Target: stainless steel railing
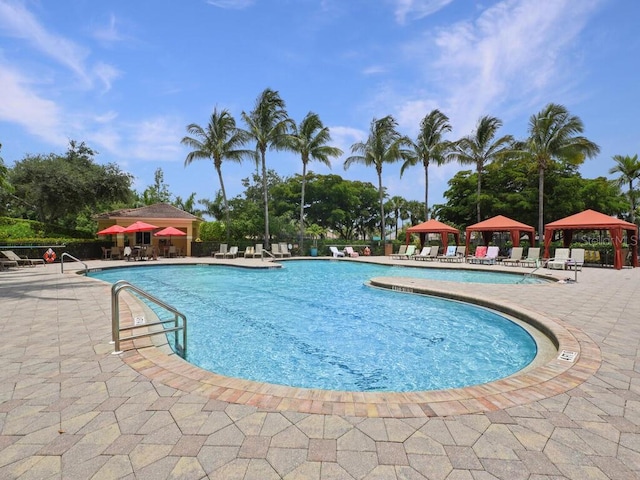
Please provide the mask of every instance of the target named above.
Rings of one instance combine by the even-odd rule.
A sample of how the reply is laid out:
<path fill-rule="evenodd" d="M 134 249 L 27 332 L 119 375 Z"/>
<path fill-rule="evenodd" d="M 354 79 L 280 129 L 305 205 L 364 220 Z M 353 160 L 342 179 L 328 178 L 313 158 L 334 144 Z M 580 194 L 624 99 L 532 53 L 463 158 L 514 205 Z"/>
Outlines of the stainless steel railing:
<path fill-rule="evenodd" d="M 112 319 L 112 340 L 114 344 L 114 354 L 122 353 L 120 346 L 122 340 L 130 340 L 147 337 L 160 334 L 174 333 L 174 342 L 177 353 L 184 358 L 186 354 L 187 326 L 187 321 L 186 316 L 173 307 L 153 296 L 147 292 L 124 280 L 121 280 L 112 285 L 111 291 Z M 134 320 L 134 325 L 121 327 L 120 322 L 119 293 L 125 289 L 130 290 L 174 314 L 174 318 L 147 323 L 146 322 L 137 324 Z M 160 325 L 164 328 L 143 333 L 132 334 L 121 339 L 121 332 L 129 331 L 132 332 L 137 329 Z M 182 331 L 182 345 L 178 340 L 178 332 Z M 164 327 L 168 323 L 174 323 L 173 327 Z M 182 319 L 182 324 L 178 321 Z"/>
<path fill-rule="evenodd" d="M 61 264 L 61 273 L 64 273 L 64 257 L 68 257 L 74 260 L 83 264 L 85 268 L 84 272 L 85 276 L 87 275 L 88 271 L 88 267 L 86 263 L 66 252 L 63 252 L 61 256 L 60 262 Z"/>

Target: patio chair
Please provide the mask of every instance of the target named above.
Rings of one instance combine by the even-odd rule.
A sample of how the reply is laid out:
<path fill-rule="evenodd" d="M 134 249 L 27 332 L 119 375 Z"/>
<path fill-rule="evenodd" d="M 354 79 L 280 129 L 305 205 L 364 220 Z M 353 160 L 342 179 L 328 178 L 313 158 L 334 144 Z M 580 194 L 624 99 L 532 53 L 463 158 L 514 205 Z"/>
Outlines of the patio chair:
<path fill-rule="evenodd" d="M 545 266 L 550 269 L 560 269 L 565 270 L 570 257 L 570 248 L 557 248 L 554 254 L 555 256 L 546 262 Z"/>
<path fill-rule="evenodd" d="M 439 251 L 439 246 L 435 245 L 430 247 L 424 247 L 422 251 L 421 251 L 419 255 L 413 255 L 413 260 L 429 261 L 434 260 L 437 258 Z M 422 254 L 425 250 L 427 248 L 426 254 Z"/>
<path fill-rule="evenodd" d="M 355 252 L 351 246 L 347 246 L 346 248 L 345 246 L 345 255 L 347 255 L 350 257 L 355 258 L 359 256 L 358 252 Z"/>
<path fill-rule="evenodd" d="M 407 245 L 402 244 L 404 245 L 400 245 L 397 253 L 393 254 L 393 252 L 390 256 L 390 258 L 395 259 L 393 258 L 398 258 L 398 256 L 403 256 L 406 254 L 407 246 Z"/>
<path fill-rule="evenodd" d="M 18 262 L 13 260 L 4 259 L 0 259 L 0 271 L 2 271 L 6 269 L 11 267 L 15 267 L 18 268 Z"/>
<path fill-rule="evenodd" d="M 461 245 L 456 247 L 456 257 L 458 257 L 450 261 L 463 262 L 466 260 L 466 247 L 465 245 Z"/>
<path fill-rule="evenodd" d="M 345 256 L 344 252 L 340 251 L 336 246 L 330 246 L 329 248 L 331 253 L 332 253 L 333 258 L 343 257 Z"/>
<path fill-rule="evenodd" d="M 110 257 L 113 260 L 118 259 L 122 259 L 123 255 L 123 253 L 120 247 L 115 246 L 111 248 Z M 128 256 L 125 251 L 125 253 L 125 257 L 126 255 L 128 259 L 131 254 L 131 249 L 130 247 L 125 247 L 125 250 L 128 248 L 129 252 Z"/>
<path fill-rule="evenodd" d="M 484 265 L 492 265 L 496 264 L 497 258 L 499 254 L 499 247 L 497 246 L 488 246 L 486 256 L 480 260 L 479 264 L 480 263 Z"/>
<path fill-rule="evenodd" d="M 224 258 L 234 259 L 237 258 L 238 254 L 238 247 L 233 245 L 225 255 Z"/>
<path fill-rule="evenodd" d="M 9 261 L 15 262 L 19 265 L 24 265 L 35 266 L 36 264 L 40 264 L 45 265 L 44 259 L 32 259 L 25 256 L 19 256 L 14 252 L 10 250 L 5 250 L 1 252 Z"/>
<path fill-rule="evenodd" d="M 520 261 L 520 266 L 527 267 L 537 267 L 539 264 L 540 247 L 530 247 L 527 252 L 527 256 Z"/>
<path fill-rule="evenodd" d="M 570 252 L 570 258 L 567 262 L 566 267 L 571 270 L 577 270 L 581 271 L 585 261 L 585 248 L 573 248 Z"/>
<path fill-rule="evenodd" d="M 467 260 L 470 263 L 480 263 L 482 259 L 486 258 L 488 247 L 486 246 L 477 246 L 473 256 L 468 257 Z"/>
<path fill-rule="evenodd" d="M 224 258 L 228 251 L 228 246 L 225 242 L 224 244 L 220 244 L 219 251 L 213 253 L 214 258 Z"/>
<path fill-rule="evenodd" d="M 282 256 L 280 252 L 280 245 L 277 243 L 272 243 L 271 248 L 270 254 L 275 258 L 278 258 Z"/>
<path fill-rule="evenodd" d="M 263 244 L 256 244 L 255 247 L 253 254 L 250 256 L 253 258 L 262 258 L 263 256 Z"/>
<path fill-rule="evenodd" d="M 247 246 L 243 255 L 246 258 L 251 258 L 253 255 L 254 251 L 254 247 L 252 246 Z"/>
<path fill-rule="evenodd" d="M 450 261 L 455 258 L 457 257 L 457 246 L 453 245 L 449 245 L 444 255 L 439 255 L 435 258 L 439 261 Z"/>
<path fill-rule="evenodd" d="M 280 243 L 280 253 L 283 258 L 286 257 L 291 257 L 291 253 L 288 248 L 288 244 L 286 243 Z"/>
<path fill-rule="evenodd" d="M 523 247 L 512 247 L 511 253 L 509 257 L 503 260 L 503 264 L 509 266 L 518 266 L 522 259 L 523 253 Z"/>

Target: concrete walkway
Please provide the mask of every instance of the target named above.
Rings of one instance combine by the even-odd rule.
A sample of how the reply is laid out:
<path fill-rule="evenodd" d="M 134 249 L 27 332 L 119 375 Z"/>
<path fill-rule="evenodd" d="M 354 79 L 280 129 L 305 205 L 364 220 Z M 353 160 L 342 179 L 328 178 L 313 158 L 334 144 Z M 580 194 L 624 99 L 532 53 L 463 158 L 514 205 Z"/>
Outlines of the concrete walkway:
<path fill-rule="evenodd" d="M 578 274 L 578 282 L 537 285 L 480 285 L 395 279 L 398 288 L 455 291 L 460 295 L 491 299 L 551 320 L 577 340 L 580 356 L 576 362 L 550 379 L 556 391 L 537 384 L 533 376 L 523 377 L 524 395 L 511 393 L 504 404 L 488 401 L 493 389 L 485 386 L 485 396 L 476 397 L 483 407 L 464 414 L 432 410 L 394 415 L 382 408 L 340 412 L 333 406 L 327 414 L 322 392 L 317 393 L 319 412 L 257 398 L 255 394 L 220 399 L 220 390 L 199 388 L 185 372 L 192 367 L 180 363 L 166 370 L 157 365 L 171 361 L 154 347 L 112 355 L 109 286 L 73 273 L 79 264 L 65 264 L 65 274 L 60 274 L 60 264 L 0 271 L 0 478 L 127 479 L 420 479 L 473 480 L 640 479 L 640 365 L 637 360 L 640 337 L 640 269 L 621 270 L 586 268 Z M 223 263 L 212 259 L 162 259 L 158 263 Z M 92 269 L 121 263 L 96 261 L 88 263 Z M 426 268 L 457 265 L 415 262 Z M 206 384 L 211 374 L 199 371 L 198 381 Z M 553 272 L 559 278 L 573 277 L 573 273 Z"/>

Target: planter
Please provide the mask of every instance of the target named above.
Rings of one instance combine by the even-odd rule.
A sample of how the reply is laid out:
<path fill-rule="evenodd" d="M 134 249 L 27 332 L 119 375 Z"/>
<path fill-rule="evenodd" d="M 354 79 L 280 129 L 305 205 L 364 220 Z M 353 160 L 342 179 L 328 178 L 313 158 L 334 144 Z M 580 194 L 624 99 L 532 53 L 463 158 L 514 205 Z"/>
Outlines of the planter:
<path fill-rule="evenodd" d="M 318 251 L 317 247 L 312 247 L 310 250 L 310 254 L 312 257 L 316 257 L 318 255 Z"/>

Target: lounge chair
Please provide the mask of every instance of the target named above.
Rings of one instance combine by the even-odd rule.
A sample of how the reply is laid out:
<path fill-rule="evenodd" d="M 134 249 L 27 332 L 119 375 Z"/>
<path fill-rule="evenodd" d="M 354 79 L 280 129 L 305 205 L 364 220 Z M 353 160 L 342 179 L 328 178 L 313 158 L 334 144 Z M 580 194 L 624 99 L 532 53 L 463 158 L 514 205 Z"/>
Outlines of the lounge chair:
<path fill-rule="evenodd" d="M 519 262 L 520 266 L 527 267 L 538 267 L 540 259 L 539 260 L 540 251 L 540 247 L 530 247 L 527 252 L 527 256 Z"/>
<path fill-rule="evenodd" d="M 234 259 L 237 258 L 238 252 L 238 247 L 233 245 L 225 255 L 224 258 Z"/>
<path fill-rule="evenodd" d="M 413 256 L 412 258 L 415 260 L 419 260 L 423 257 L 427 256 L 430 252 L 431 251 L 431 247 L 429 246 L 424 246 L 421 251 Z"/>
<path fill-rule="evenodd" d="M 228 251 L 228 245 L 225 243 L 221 244 L 220 243 L 219 251 L 212 254 L 215 258 L 224 258 Z"/>
<path fill-rule="evenodd" d="M 407 246 L 406 251 L 404 255 L 398 255 L 397 258 L 400 259 L 410 259 L 414 257 L 415 255 L 416 246 L 414 245 L 411 245 Z"/>
<path fill-rule="evenodd" d="M 251 258 L 253 255 L 254 251 L 254 247 L 252 246 L 247 246 L 243 255 L 246 258 Z"/>
<path fill-rule="evenodd" d="M 468 257 L 467 261 L 470 263 L 480 263 L 482 259 L 486 258 L 488 247 L 486 246 L 477 246 L 473 256 Z"/>
<path fill-rule="evenodd" d="M 271 255 L 275 258 L 282 257 L 281 253 L 280 252 L 280 245 L 277 243 L 273 243 L 271 246 Z"/>
<path fill-rule="evenodd" d="M 457 257 L 457 246 L 453 245 L 449 245 L 444 255 L 439 255 L 437 256 L 437 260 L 442 261 L 450 261 L 455 258 Z"/>
<path fill-rule="evenodd" d="M 456 253 L 457 258 L 455 259 L 451 259 L 452 261 L 463 262 L 466 260 L 466 246 L 464 245 L 459 245 L 461 246 L 457 246 Z"/>
<path fill-rule="evenodd" d="M 555 256 L 547 261 L 545 266 L 550 269 L 560 269 L 565 270 L 567 267 L 567 263 L 570 258 L 570 248 L 557 248 L 554 254 Z"/>
<path fill-rule="evenodd" d="M 291 257 L 291 252 L 290 252 L 287 244 L 285 243 L 280 243 L 280 253 L 283 258 L 287 257 Z"/>
<path fill-rule="evenodd" d="M 358 252 L 355 252 L 351 246 L 347 246 L 346 248 L 345 246 L 345 255 L 347 255 L 350 257 L 354 258 L 359 256 Z"/>
<path fill-rule="evenodd" d="M 566 267 L 569 269 L 581 270 L 584 264 L 585 258 L 585 249 L 581 248 L 572 248 L 570 254 L 570 258 L 567 262 Z"/>
<path fill-rule="evenodd" d="M 514 266 L 519 266 L 520 261 L 522 260 L 523 252 L 523 247 L 512 247 L 511 253 L 509 257 L 503 260 L 503 265 Z"/>
<path fill-rule="evenodd" d="M 479 263 L 486 265 L 491 265 L 496 264 L 497 258 L 499 254 L 499 247 L 497 246 L 489 246 L 485 257 L 481 259 Z"/>
<path fill-rule="evenodd" d="M 393 259 L 396 258 L 399 256 L 404 256 L 406 253 L 407 245 L 400 245 L 397 253 L 393 254 L 393 252 L 389 257 Z"/>
<path fill-rule="evenodd" d="M 10 250 L 6 250 L 1 252 L 9 261 L 15 262 L 19 265 L 24 265 L 35 266 L 36 264 L 40 264 L 45 265 L 44 259 L 32 259 L 25 256 L 21 257 L 16 254 Z"/>
<path fill-rule="evenodd" d="M 345 256 L 344 252 L 340 251 L 336 246 L 330 246 L 329 248 L 331 253 L 332 253 L 333 258 L 343 257 Z"/>
<path fill-rule="evenodd" d="M 262 258 L 263 256 L 263 244 L 256 244 L 255 247 L 253 254 L 250 256 L 253 258 Z"/>
<path fill-rule="evenodd" d="M 111 248 L 110 257 L 113 260 L 118 259 L 122 259 L 123 255 L 127 257 L 127 260 L 131 254 L 131 248 L 126 246 L 124 250 L 124 254 L 123 251 L 120 247 L 115 246 Z M 127 255 L 127 248 L 129 253 Z"/>
<path fill-rule="evenodd" d="M 0 259 L 0 271 L 1 271 L 7 268 L 14 267 L 18 268 L 19 266 L 18 262 L 13 260 L 4 259 Z"/>
<path fill-rule="evenodd" d="M 434 246 L 428 247 L 424 247 L 423 250 L 428 249 L 426 254 L 422 256 L 422 250 L 420 255 L 413 255 L 412 259 L 417 260 L 428 261 L 434 260 L 437 258 L 439 251 L 439 246 L 435 245 Z"/>

